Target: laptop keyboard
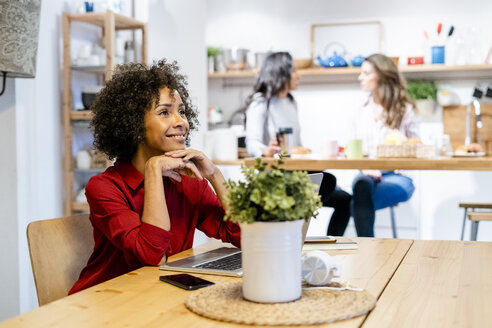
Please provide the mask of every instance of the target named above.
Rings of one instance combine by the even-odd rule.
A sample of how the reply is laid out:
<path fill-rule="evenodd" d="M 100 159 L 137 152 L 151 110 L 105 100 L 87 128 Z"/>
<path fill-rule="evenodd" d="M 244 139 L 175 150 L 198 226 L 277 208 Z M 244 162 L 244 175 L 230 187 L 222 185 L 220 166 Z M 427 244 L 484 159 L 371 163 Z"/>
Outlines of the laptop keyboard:
<path fill-rule="evenodd" d="M 219 259 L 195 266 L 195 268 L 212 269 L 219 270 L 234 271 L 240 269 L 241 269 L 241 253 L 239 252 Z"/>

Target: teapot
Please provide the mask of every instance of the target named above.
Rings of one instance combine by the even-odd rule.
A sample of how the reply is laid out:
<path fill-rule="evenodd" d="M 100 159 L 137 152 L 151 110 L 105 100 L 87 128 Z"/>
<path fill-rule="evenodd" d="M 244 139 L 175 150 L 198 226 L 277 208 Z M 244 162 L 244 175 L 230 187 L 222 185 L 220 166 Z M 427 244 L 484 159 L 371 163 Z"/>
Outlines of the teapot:
<path fill-rule="evenodd" d="M 325 47 L 324 52 L 325 59 L 324 59 L 317 55 L 317 59 L 320 66 L 325 67 L 346 67 L 349 65 L 343 56 L 347 53 L 346 52 L 344 47 L 341 43 L 337 42 L 332 42 Z M 342 51 L 342 55 L 337 55 L 337 51 L 333 51 L 332 55 L 328 57 L 326 54 L 334 47 L 339 47 Z"/>
<path fill-rule="evenodd" d="M 352 66 L 356 67 L 360 67 L 364 61 L 365 59 L 364 57 L 360 55 L 356 55 L 350 59 Z"/>

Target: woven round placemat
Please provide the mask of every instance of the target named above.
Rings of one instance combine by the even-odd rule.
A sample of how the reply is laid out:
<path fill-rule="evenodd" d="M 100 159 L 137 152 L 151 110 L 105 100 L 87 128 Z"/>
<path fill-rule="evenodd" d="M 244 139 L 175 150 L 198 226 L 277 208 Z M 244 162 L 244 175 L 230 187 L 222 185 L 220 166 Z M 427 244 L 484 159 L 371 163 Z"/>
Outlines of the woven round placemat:
<path fill-rule="evenodd" d="M 246 324 L 265 325 L 300 325 L 326 323 L 347 319 L 365 314 L 375 306 L 376 299 L 366 291 L 314 289 L 302 291 L 302 297 L 298 300 L 293 302 L 268 304 L 251 302 L 242 298 L 242 282 L 233 282 L 235 283 L 220 284 L 198 290 L 189 296 L 185 302 L 186 307 L 197 314 L 216 320 Z"/>

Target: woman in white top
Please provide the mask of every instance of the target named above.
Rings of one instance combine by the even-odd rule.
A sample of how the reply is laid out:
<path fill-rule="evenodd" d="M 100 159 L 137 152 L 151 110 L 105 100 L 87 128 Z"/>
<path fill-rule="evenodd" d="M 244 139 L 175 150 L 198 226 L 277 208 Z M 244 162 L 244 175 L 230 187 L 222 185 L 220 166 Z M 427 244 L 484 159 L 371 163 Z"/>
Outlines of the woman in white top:
<path fill-rule="evenodd" d="M 397 67 L 391 59 L 381 54 L 375 54 L 366 58 L 362 65 L 359 80 L 362 89 L 370 93 L 369 99 L 355 116 L 355 127 L 358 138 L 362 139 L 363 149 L 373 158 L 376 154 L 377 144 L 384 144 L 389 133 L 396 139 L 418 138 L 419 121 L 414 109 L 413 103 L 406 94 L 405 83 L 398 71 Z M 355 225 L 358 236 L 374 237 L 374 223 L 376 210 L 392 206 L 410 199 L 414 191 L 414 186 L 411 178 L 393 171 L 364 170 L 354 179 L 353 184 L 352 214 L 354 218 Z"/>
<path fill-rule="evenodd" d="M 310 150 L 301 146 L 299 121 L 297 115 L 297 105 L 290 91 L 297 89 L 299 82 L 298 74 L 292 64 L 292 56 L 286 52 L 276 52 L 268 55 L 262 66 L 254 86 L 254 90 L 247 100 L 246 105 L 246 145 L 248 153 L 256 157 L 264 156 L 271 157 L 280 151 L 276 135 L 280 128 L 292 128 L 293 132 L 291 140 L 294 152 L 302 153 Z M 331 174 L 324 172 L 323 180 L 319 191 L 324 206 L 329 206 L 335 209 L 328 228 L 328 235 L 342 235 L 350 217 L 350 204 L 351 196 L 341 189 L 336 187 L 336 178 Z"/>

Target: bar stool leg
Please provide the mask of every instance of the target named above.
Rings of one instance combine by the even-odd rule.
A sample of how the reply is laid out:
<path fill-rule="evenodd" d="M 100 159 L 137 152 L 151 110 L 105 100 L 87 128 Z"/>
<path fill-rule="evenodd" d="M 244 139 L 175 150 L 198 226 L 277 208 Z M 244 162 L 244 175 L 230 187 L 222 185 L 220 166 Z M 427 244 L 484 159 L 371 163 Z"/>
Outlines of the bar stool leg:
<path fill-rule="evenodd" d="M 478 229 L 479 221 L 472 221 L 471 230 L 470 240 L 472 241 L 476 241 L 477 239 Z"/>
<path fill-rule="evenodd" d="M 397 238 L 396 226 L 395 222 L 394 207 L 390 207 L 390 211 L 391 223 L 392 228 L 393 238 Z"/>
<path fill-rule="evenodd" d="M 461 239 L 459 240 L 463 240 L 464 238 L 464 234 L 466 223 L 467 218 L 467 214 L 468 208 L 465 207 L 464 210 L 464 216 L 463 221 L 461 235 Z M 473 212 L 473 209 L 472 210 Z"/>

